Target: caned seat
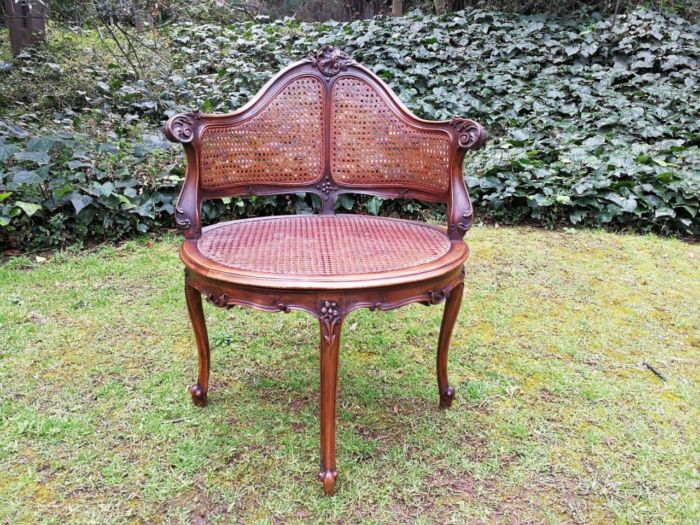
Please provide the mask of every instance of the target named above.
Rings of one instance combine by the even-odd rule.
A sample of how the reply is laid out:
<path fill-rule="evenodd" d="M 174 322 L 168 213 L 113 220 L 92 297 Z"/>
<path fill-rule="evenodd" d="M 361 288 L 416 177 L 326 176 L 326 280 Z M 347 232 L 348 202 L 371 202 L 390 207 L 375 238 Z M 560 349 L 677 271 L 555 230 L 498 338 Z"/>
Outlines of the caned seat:
<path fill-rule="evenodd" d="M 199 364 L 197 383 L 189 388 L 194 404 L 206 406 L 209 391 L 210 349 L 201 297 L 218 308 L 250 307 L 269 312 L 305 311 L 318 318 L 320 330 L 320 470 L 318 476 L 327 495 L 333 493 L 336 480 L 336 401 L 341 328 L 346 317 L 356 309 L 389 310 L 411 303 L 430 305 L 445 302 L 435 364 L 440 408 L 450 407 L 456 391 L 447 381 L 447 359 L 451 334 L 461 304 L 468 247 L 462 238 L 472 223 L 473 213 L 463 175 L 465 152 L 482 147 L 486 135 L 482 127 L 470 120 L 456 117 L 448 121 L 428 121 L 411 114 L 383 81 L 339 50 L 324 45 L 318 52 L 278 73 L 244 108 L 227 114 L 203 114 L 197 111 L 173 116 L 163 125 L 166 137 L 184 146 L 187 164 L 185 180 L 175 210 L 175 222 L 185 235 L 179 254 L 185 266 L 185 297 L 197 345 Z M 202 203 L 210 199 L 311 192 L 320 202 L 319 215 L 278 216 L 232 221 L 202 227 Z M 386 198 L 413 199 L 446 204 L 446 227 L 400 219 L 335 213 L 337 199 L 344 194 L 368 194 Z"/>
<path fill-rule="evenodd" d="M 205 229 L 199 239 L 184 243 L 181 256 L 185 264 L 194 268 L 207 268 L 210 276 L 214 273 L 224 280 L 234 282 L 238 279 L 248 280 L 252 277 L 286 288 L 298 286 L 305 288 L 313 281 L 322 286 L 347 282 L 349 287 L 370 286 L 378 279 L 392 278 L 397 282 L 407 279 L 415 279 L 417 274 L 440 272 L 459 267 L 467 257 L 466 245 L 462 243 L 451 243 L 443 227 L 407 220 L 359 215 L 297 215 L 240 220 L 217 224 Z"/>

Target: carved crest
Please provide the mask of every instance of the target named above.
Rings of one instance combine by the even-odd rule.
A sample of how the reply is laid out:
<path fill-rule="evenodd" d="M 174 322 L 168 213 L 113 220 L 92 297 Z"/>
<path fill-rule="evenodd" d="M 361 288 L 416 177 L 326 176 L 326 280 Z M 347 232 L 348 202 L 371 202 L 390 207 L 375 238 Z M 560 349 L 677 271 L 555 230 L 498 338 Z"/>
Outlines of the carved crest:
<path fill-rule="evenodd" d="M 486 141 L 487 137 L 487 133 L 482 126 L 468 119 L 453 117 L 450 123 L 460 134 L 458 141 L 459 146 L 466 149 L 478 149 L 482 147 Z"/>
<path fill-rule="evenodd" d="M 357 63 L 344 52 L 329 45 L 326 45 L 308 57 L 312 66 L 317 68 L 323 74 L 330 77 L 335 75 L 342 71 L 345 71 L 350 66 Z"/>

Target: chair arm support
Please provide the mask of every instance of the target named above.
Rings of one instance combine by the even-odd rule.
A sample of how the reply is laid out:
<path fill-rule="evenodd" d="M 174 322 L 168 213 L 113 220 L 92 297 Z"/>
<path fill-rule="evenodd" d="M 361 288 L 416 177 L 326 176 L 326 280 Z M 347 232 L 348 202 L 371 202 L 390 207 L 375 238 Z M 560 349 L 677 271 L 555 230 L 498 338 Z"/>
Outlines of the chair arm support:
<path fill-rule="evenodd" d="M 457 145 L 451 178 L 448 206 L 448 235 L 451 240 L 456 241 L 461 240 L 472 225 L 473 221 L 473 209 L 463 174 L 463 164 L 465 155 L 468 150 L 474 151 L 483 147 L 488 137 L 484 128 L 477 123 L 468 119 L 454 117 L 449 124 L 456 130 L 456 137 Z"/>
<path fill-rule="evenodd" d="M 200 213 L 201 203 L 197 186 L 196 176 L 190 176 L 188 167 L 188 172 L 186 176 L 185 181 L 177 201 L 175 209 L 175 223 L 178 229 L 182 230 L 184 236 L 188 239 L 198 239 L 201 235 L 201 224 Z"/>
<path fill-rule="evenodd" d="M 185 180 L 175 207 L 175 225 L 182 230 L 185 237 L 189 239 L 199 238 L 201 234 L 201 220 L 200 215 L 201 201 L 199 193 L 199 174 L 197 148 L 195 146 L 198 140 L 197 133 L 201 116 L 199 111 L 176 115 L 167 120 L 163 125 L 163 131 L 168 140 L 182 144 L 185 150 L 186 158 L 186 171 Z"/>

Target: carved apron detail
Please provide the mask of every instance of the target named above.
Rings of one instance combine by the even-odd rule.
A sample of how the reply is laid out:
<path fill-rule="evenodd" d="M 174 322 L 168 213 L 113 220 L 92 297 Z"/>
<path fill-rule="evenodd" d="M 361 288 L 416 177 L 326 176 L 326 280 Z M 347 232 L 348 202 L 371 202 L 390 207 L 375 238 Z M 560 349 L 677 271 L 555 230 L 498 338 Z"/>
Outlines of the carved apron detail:
<path fill-rule="evenodd" d="M 234 306 L 229 304 L 230 297 L 226 294 L 220 294 L 210 293 L 206 295 L 206 300 L 211 304 L 217 307 L 224 308 L 231 308 Z"/>
<path fill-rule="evenodd" d="M 431 290 L 427 291 L 428 301 L 431 305 L 434 305 L 440 303 L 447 299 L 450 293 L 448 289 L 436 290 L 438 291 Z"/>

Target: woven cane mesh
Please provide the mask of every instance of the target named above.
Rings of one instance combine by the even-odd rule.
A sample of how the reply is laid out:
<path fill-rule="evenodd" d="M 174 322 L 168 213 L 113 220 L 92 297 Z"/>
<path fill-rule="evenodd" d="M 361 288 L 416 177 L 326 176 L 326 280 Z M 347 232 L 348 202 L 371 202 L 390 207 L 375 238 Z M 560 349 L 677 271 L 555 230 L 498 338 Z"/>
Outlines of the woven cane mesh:
<path fill-rule="evenodd" d="M 313 77 L 299 77 L 284 87 L 263 110 L 244 122 L 220 128 L 206 128 L 202 136 L 200 178 L 203 189 L 214 189 L 243 184 L 300 184 L 313 182 L 322 176 L 324 151 L 323 146 L 324 113 L 323 88 L 321 81 Z"/>
<path fill-rule="evenodd" d="M 334 179 L 345 184 L 358 186 L 375 185 L 401 186 L 432 192 L 445 193 L 449 186 L 450 145 L 448 136 L 441 132 L 434 132 L 415 129 L 402 121 L 390 108 L 386 100 L 368 83 L 358 78 L 344 77 L 334 83 L 331 125 L 332 140 L 331 153 L 331 171 Z"/>
<path fill-rule="evenodd" d="M 407 268 L 433 261 L 448 252 L 450 244 L 445 234 L 431 227 L 418 223 L 373 217 L 345 215 L 325 216 L 303 215 L 257 220 L 243 220 L 225 224 L 204 233 L 197 243 L 201 254 L 218 263 L 232 268 L 276 274 L 303 275 L 332 275 L 382 272 Z"/>

